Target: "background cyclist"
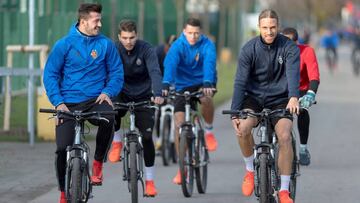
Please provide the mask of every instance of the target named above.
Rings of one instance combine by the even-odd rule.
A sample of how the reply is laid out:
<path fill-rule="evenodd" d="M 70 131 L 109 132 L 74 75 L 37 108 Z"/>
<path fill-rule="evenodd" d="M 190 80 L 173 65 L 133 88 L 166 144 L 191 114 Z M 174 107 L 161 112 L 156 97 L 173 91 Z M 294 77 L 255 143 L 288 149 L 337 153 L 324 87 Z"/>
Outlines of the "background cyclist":
<path fill-rule="evenodd" d="M 216 50 L 213 42 L 208 39 L 205 35 L 201 33 L 201 24 L 199 20 L 194 18 L 189 18 L 187 20 L 182 33 L 178 39 L 174 42 L 165 58 L 164 65 L 164 76 L 163 83 L 164 95 L 168 92 L 170 85 L 175 85 L 175 90 L 181 92 L 188 91 L 193 92 L 202 88 L 205 97 L 200 98 L 202 114 L 205 121 L 205 132 L 206 144 L 209 151 L 215 151 L 217 147 L 217 142 L 212 131 L 213 126 L 212 126 L 214 115 L 214 106 L 212 98 L 215 88 L 217 80 L 216 63 Z M 185 119 L 185 98 L 181 97 L 176 98 L 174 103 L 175 119 L 175 145 L 178 154 L 179 142 L 179 128 Z M 173 180 L 174 184 L 181 184 L 180 172 L 179 170 Z"/>
<path fill-rule="evenodd" d="M 302 98 L 300 101 L 300 106 L 307 109 L 315 102 L 315 97 L 320 81 L 320 77 L 317 59 L 315 53 L 314 49 L 307 45 L 301 44 L 298 43 L 298 33 L 296 29 L 289 27 L 283 30 L 283 34 L 288 37 L 296 43 L 300 50 L 300 95 Z M 300 136 L 300 164 L 305 165 L 310 165 L 310 154 L 308 150 L 307 144 L 309 135 L 309 131 L 310 117 L 308 112 L 309 111 L 305 110 L 300 112 L 298 116 L 298 128 Z"/>

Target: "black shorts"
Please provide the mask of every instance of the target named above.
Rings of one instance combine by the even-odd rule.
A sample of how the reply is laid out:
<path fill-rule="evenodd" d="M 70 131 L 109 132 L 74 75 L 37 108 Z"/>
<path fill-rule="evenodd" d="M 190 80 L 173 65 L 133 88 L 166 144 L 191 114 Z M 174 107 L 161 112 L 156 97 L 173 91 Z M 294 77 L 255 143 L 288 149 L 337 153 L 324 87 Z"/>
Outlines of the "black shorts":
<path fill-rule="evenodd" d="M 246 96 L 243 103 L 243 109 L 250 109 L 254 111 L 255 112 L 260 112 L 265 108 L 263 107 L 262 107 L 256 99 L 250 96 Z M 266 106 L 264 107 L 272 110 L 281 109 L 285 109 L 288 103 L 288 100 L 287 102 L 283 102 L 281 103 L 268 106 Z M 284 116 L 285 117 L 278 117 L 271 119 L 271 122 L 274 127 L 278 121 L 282 118 L 286 118 L 292 121 L 293 121 L 293 118 L 288 117 Z"/>
<path fill-rule="evenodd" d="M 185 98 L 181 96 L 176 96 L 174 102 L 174 112 L 185 112 Z M 180 91 L 180 93 L 184 93 L 185 91 L 194 92 L 199 90 L 202 86 L 203 85 L 198 85 L 194 86 L 188 87 Z M 195 110 L 197 109 L 197 105 L 198 101 L 200 104 L 200 100 L 195 98 L 192 98 L 191 101 L 191 108 Z"/>

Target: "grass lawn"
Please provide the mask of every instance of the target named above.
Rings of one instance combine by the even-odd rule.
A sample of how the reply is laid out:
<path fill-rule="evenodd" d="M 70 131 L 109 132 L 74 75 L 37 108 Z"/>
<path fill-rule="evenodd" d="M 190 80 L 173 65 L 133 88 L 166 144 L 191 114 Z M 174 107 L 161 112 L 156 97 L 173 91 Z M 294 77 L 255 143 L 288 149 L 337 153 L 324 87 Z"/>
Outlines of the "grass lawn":
<path fill-rule="evenodd" d="M 3 132 L 0 130 L 0 141 L 28 141 L 27 126 L 27 95 L 21 95 L 12 97 L 11 114 L 10 122 L 11 128 L 10 132 Z M 234 76 L 236 71 L 235 62 L 230 64 L 218 64 L 217 68 L 218 72 L 218 79 L 217 88 L 218 90 L 214 98 L 215 105 L 218 106 L 230 99 L 233 93 L 233 86 Z M 3 121 L 4 113 L 3 98 L 0 105 L 0 129 L 3 129 Z M 39 138 L 37 141 L 41 141 Z"/>

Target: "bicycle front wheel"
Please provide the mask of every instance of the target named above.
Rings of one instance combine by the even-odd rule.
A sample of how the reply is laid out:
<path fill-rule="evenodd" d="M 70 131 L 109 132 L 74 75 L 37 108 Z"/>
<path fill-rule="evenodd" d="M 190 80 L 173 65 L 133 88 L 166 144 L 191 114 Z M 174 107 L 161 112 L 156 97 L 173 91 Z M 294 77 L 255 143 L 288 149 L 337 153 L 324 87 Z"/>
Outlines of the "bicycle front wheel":
<path fill-rule="evenodd" d="M 82 162 L 81 158 L 80 158 L 77 157 L 72 159 L 70 165 L 71 165 L 70 170 L 67 171 L 67 179 L 68 183 L 67 184 L 68 188 L 68 192 L 69 192 L 67 196 L 69 197 L 71 203 L 78 203 L 83 201 L 81 201 L 82 187 L 82 180 L 83 174 L 82 176 L 81 162 Z"/>
<path fill-rule="evenodd" d="M 269 197 L 269 185 L 270 181 L 269 179 L 267 154 L 260 154 L 259 157 L 259 172 L 258 174 L 260 175 L 259 180 L 259 184 L 260 194 L 259 199 L 260 203 L 266 203 L 270 202 Z"/>
<path fill-rule="evenodd" d="M 205 143 L 204 132 L 201 128 L 198 131 L 198 141 L 195 152 L 196 164 L 195 170 L 196 176 L 196 181 L 198 192 L 202 194 L 206 192 L 207 182 L 207 169 L 208 164 L 209 156 Z"/>
<path fill-rule="evenodd" d="M 137 143 L 133 142 L 130 142 L 129 146 L 130 150 L 130 187 L 132 203 L 138 203 L 138 178 L 137 161 L 137 156 L 136 158 L 137 150 Z"/>
<path fill-rule="evenodd" d="M 181 177 L 181 183 L 183 195 L 186 197 L 191 197 L 193 192 L 193 185 L 194 175 L 192 159 L 193 155 L 193 143 L 191 139 L 192 135 L 192 132 L 188 129 L 183 129 L 181 132 L 180 138 L 179 155 L 179 162 Z"/>
<path fill-rule="evenodd" d="M 292 137 L 292 141 L 293 153 L 292 172 L 291 174 L 289 188 L 290 196 L 293 200 L 295 202 L 296 193 L 296 189 L 297 177 L 299 174 L 298 175 L 299 166 L 297 154 L 296 147 L 296 139 L 293 135 Z"/>

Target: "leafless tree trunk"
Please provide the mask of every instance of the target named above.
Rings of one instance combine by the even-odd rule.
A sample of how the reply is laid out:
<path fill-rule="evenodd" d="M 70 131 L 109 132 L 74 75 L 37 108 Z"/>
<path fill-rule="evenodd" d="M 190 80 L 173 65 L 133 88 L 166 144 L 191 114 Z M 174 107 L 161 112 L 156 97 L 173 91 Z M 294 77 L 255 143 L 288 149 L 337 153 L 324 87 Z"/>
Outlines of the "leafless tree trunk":
<path fill-rule="evenodd" d="M 206 35 L 209 35 L 210 33 L 210 29 L 209 14 L 209 4 L 208 0 L 204 1 L 204 7 L 205 11 L 204 9 L 203 20 L 203 30 Z"/>
<path fill-rule="evenodd" d="M 144 6 L 144 0 L 139 0 L 138 3 L 139 8 L 138 19 L 138 37 L 141 39 L 143 39 L 144 29 L 144 11 L 145 13 Z"/>
<path fill-rule="evenodd" d="M 116 17 L 117 13 L 116 4 L 116 0 L 111 0 L 111 14 L 110 21 L 111 21 L 110 28 L 110 33 L 111 31 L 110 35 L 113 40 L 114 40 L 118 39 L 116 38 L 117 26 Z"/>
<path fill-rule="evenodd" d="M 185 0 L 174 0 L 175 2 L 177 14 L 176 13 L 177 17 L 177 33 L 178 35 L 182 32 L 184 23 L 184 8 Z"/>
<path fill-rule="evenodd" d="M 164 42 L 164 27 L 163 10 L 163 4 L 162 0 L 156 0 L 157 19 L 157 25 L 158 39 L 158 43 L 160 44 Z"/>
<path fill-rule="evenodd" d="M 219 23 L 219 37 L 217 41 L 218 43 L 218 50 L 220 50 L 225 46 L 226 24 L 226 4 L 224 4 L 223 2 L 219 4 L 219 16 L 220 14 Z"/>

